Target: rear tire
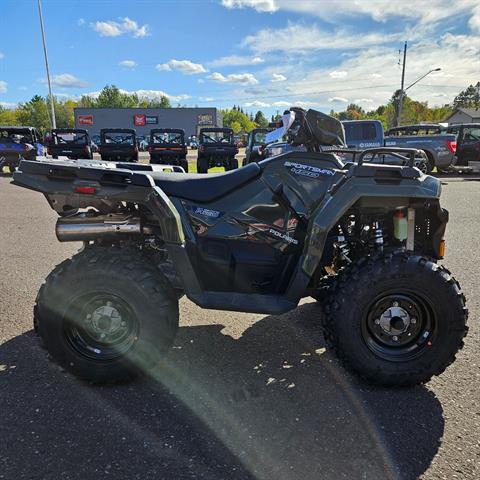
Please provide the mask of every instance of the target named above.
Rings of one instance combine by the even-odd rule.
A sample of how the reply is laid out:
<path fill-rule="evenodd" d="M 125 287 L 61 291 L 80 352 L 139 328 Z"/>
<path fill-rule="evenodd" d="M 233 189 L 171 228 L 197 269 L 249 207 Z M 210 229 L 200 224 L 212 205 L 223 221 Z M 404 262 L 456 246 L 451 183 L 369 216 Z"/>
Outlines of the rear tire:
<path fill-rule="evenodd" d="M 197 173 L 205 174 L 208 173 L 208 159 L 204 157 L 199 157 L 197 160 Z"/>
<path fill-rule="evenodd" d="M 441 374 L 455 359 L 456 352 L 463 347 L 463 339 L 469 329 L 466 325 L 468 314 L 465 304 L 465 298 L 458 283 L 445 268 L 424 257 L 402 253 L 381 257 L 364 259 L 340 273 L 326 303 L 324 319 L 324 332 L 327 345 L 332 349 L 347 368 L 357 373 L 370 383 L 385 386 L 410 386 L 430 381 L 431 376 Z"/>
<path fill-rule="evenodd" d="M 43 345 L 55 361 L 78 377 L 96 383 L 114 383 L 128 380 L 140 374 L 149 372 L 158 364 L 173 341 L 178 327 L 178 301 L 175 293 L 163 275 L 136 250 L 127 248 L 105 248 L 94 246 L 86 249 L 60 264 L 50 273 L 38 294 L 34 311 L 34 327 Z"/>

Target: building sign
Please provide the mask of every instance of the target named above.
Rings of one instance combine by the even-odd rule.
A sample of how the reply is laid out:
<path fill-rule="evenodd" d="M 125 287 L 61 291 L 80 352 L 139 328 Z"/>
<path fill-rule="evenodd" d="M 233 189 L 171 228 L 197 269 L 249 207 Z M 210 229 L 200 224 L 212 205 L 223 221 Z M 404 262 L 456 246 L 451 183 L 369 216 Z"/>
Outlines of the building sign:
<path fill-rule="evenodd" d="M 202 114 L 198 115 L 198 124 L 201 125 L 212 125 L 213 123 L 213 115 L 211 114 Z"/>
<path fill-rule="evenodd" d="M 78 118 L 78 124 L 81 125 L 93 125 L 94 123 L 93 119 L 93 115 L 79 115 Z"/>
<path fill-rule="evenodd" d="M 138 114 L 134 115 L 134 125 L 137 126 L 144 126 L 146 123 L 146 116 L 143 114 Z"/>
<path fill-rule="evenodd" d="M 146 124 L 150 125 L 153 124 L 158 124 L 158 116 L 145 116 L 145 120 Z"/>

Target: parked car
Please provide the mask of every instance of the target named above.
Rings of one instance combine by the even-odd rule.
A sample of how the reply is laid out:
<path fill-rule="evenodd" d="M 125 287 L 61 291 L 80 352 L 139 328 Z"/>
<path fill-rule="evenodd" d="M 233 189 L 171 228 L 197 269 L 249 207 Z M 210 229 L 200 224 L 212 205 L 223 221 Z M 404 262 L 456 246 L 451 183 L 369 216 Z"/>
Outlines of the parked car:
<path fill-rule="evenodd" d="M 238 152 L 238 148 L 234 141 L 233 134 L 233 130 L 229 128 L 218 128 L 210 127 L 200 129 L 200 135 L 197 162 L 197 173 L 207 173 L 208 169 L 214 167 L 224 167 L 226 171 L 238 168 L 238 160 L 234 157 Z"/>
<path fill-rule="evenodd" d="M 77 158 L 89 159 L 93 159 L 93 153 L 91 145 L 91 141 L 87 130 L 81 129 L 53 129 L 50 133 L 47 148 L 48 154 L 55 158 L 62 156 L 72 159 L 79 159 Z"/>
<path fill-rule="evenodd" d="M 243 161 L 243 165 L 245 165 L 255 161 L 256 162 L 260 161 L 266 158 L 266 154 L 265 150 L 266 144 L 265 135 L 272 130 L 268 128 L 256 128 L 249 132 L 246 142 L 245 157 Z"/>
<path fill-rule="evenodd" d="M 138 150 L 135 130 L 131 129 L 109 128 L 111 129 L 102 129 L 100 133 L 100 140 L 99 151 L 102 160 L 108 160 L 112 161 L 116 160 L 134 162 L 138 162 Z"/>
<path fill-rule="evenodd" d="M 440 171 L 446 170 L 450 167 L 455 164 L 456 136 L 451 134 L 437 133 L 442 131 L 440 126 L 424 125 L 407 126 L 397 127 L 388 131 L 385 136 L 382 123 L 377 120 L 355 120 L 351 121 L 343 121 L 347 146 L 350 148 L 363 149 L 375 147 L 386 146 L 402 148 L 411 148 L 423 150 L 427 156 L 428 161 L 426 167 L 426 173 L 430 173 L 435 167 Z M 430 129 L 434 129 L 431 134 L 422 134 Z M 421 135 L 416 135 L 419 131 Z"/>
<path fill-rule="evenodd" d="M 33 127 L 23 126 L 0 126 L 0 173 L 6 165 L 12 173 L 19 164 L 20 159 L 35 160 L 36 156 L 43 156 L 45 152 L 41 136 L 37 129 Z"/>
<path fill-rule="evenodd" d="M 150 155 L 150 164 L 162 164 L 179 165 L 188 173 L 187 146 L 185 142 L 185 131 L 181 129 L 159 128 L 161 129 L 151 129 L 148 146 L 148 151 Z"/>
<path fill-rule="evenodd" d="M 468 124 L 449 125 L 445 132 L 457 135 L 457 150 L 456 148 L 457 165 L 462 166 L 468 166 L 468 162 L 473 161 L 480 161 L 480 123 L 472 123 Z"/>

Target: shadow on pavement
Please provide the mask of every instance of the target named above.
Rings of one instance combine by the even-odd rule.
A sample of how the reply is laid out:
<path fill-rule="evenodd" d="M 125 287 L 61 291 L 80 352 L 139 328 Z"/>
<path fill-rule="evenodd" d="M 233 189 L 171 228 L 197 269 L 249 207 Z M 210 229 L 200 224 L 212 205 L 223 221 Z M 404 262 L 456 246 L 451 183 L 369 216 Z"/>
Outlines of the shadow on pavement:
<path fill-rule="evenodd" d="M 319 322 L 320 308 L 311 302 L 281 317 L 265 317 L 247 329 L 238 340 L 224 334 L 221 325 L 182 327 L 167 361 L 156 373 L 157 381 L 138 381 L 128 385 L 109 387 L 93 387 L 80 382 L 47 361 L 30 331 L 0 346 L 0 478 L 56 478 L 175 479 L 194 478 L 217 479 L 353 479 L 416 478 L 426 470 L 437 451 L 444 427 L 442 408 L 434 394 L 424 386 L 406 390 L 389 390 L 367 387 L 343 371 L 332 356 L 325 351 Z"/>

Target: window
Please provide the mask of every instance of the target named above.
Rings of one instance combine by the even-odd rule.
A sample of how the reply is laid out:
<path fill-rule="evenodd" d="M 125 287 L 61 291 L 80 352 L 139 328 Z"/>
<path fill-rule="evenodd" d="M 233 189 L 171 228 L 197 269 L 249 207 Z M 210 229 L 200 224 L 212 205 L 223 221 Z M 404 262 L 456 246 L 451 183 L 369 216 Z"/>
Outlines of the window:
<path fill-rule="evenodd" d="M 347 142 L 353 140 L 371 140 L 376 139 L 376 127 L 375 123 L 356 123 L 352 124 L 346 123 L 344 125 Z"/>
<path fill-rule="evenodd" d="M 480 141 L 480 127 L 464 127 L 463 136 L 463 141 L 469 142 L 473 142 Z"/>

